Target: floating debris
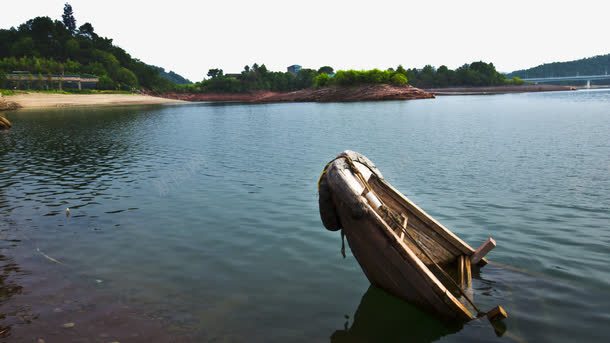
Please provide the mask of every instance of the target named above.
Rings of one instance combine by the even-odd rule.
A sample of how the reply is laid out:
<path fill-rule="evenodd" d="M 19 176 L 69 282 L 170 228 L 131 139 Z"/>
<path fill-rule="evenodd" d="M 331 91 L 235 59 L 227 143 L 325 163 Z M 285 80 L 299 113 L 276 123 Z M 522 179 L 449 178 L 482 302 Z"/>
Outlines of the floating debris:
<path fill-rule="evenodd" d="M 67 323 L 66 323 L 62 325 L 62 327 L 67 328 L 71 328 L 75 327 L 75 323 L 71 322 Z"/>
<path fill-rule="evenodd" d="M 37 249 L 37 250 L 42 256 L 51 261 L 55 263 L 62 264 L 64 264 L 58 260 L 51 257 L 47 255 L 38 248 Z"/>

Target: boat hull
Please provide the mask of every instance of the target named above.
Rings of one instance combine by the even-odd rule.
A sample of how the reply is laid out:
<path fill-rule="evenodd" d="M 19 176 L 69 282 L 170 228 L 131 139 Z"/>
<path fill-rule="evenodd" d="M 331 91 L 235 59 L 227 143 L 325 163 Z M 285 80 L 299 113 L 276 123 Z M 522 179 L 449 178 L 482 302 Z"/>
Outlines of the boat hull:
<path fill-rule="evenodd" d="M 328 165 L 323 176 L 331 191 L 334 210 L 351 250 L 369 281 L 374 285 L 433 314 L 442 319 L 450 321 L 468 321 L 475 318 L 474 314 L 449 291 L 430 269 L 430 264 L 425 264 L 415 251 L 395 232 L 388 226 L 363 195 L 366 192 L 363 185 L 352 171 L 345 159 L 337 158 Z M 456 254 L 471 254 L 473 249 L 449 232 L 444 238 L 443 245 L 451 244 L 455 246 L 447 250 L 446 255 L 456 250 Z M 344 152 L 357 160 L 366 163 L 356 163 L 369 180 L 377 179 L 385 182 L 376 169 L 365 166 L 370 161 L 363 156 L 352 152 Z M 405 196 L 399 193 L 392 196 L 407 200 Z M 398 192 L 389 186 L 388 191 Z M 433 238 L 442 235 L 430 234 Z"/>

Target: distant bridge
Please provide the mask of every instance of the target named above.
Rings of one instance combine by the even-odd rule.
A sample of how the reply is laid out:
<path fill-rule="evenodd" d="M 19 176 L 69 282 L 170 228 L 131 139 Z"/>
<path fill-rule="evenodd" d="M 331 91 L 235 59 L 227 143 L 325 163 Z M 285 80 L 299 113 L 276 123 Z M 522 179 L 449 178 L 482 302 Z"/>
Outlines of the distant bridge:
<path fill-rule="evenodd" d="M 59 88 L 61 91 L 63 82 L 71 83 L 75 83 L 78 85 L 78 89 L 81 90 L 83 83 L 96 84 L 99 82 L 99 78 L 94 76 L 90 77 L 82 77 L 79 75 L 34 75 L 26 73 L 18 72 L 14 72 L 6 75 L 7 80 L 11 81 L 20 82 L 27 82 L 29 83 L 38 81 L 39 82 L 58 83 Z"/>
<path fill-rule="evenodd" d="M 523 81 L 533 83 L 535 84 L 540 83 L 551 83 L 555 82 L 576 81 L 586 81 L 586 87 L 590 88 L 591 81 L 602 80 L 610 80 L 610 74 L 603 74 L 601 75 L 580 75 L 572 76 L 556 77 L 534 78 L 523 78 Z"/>

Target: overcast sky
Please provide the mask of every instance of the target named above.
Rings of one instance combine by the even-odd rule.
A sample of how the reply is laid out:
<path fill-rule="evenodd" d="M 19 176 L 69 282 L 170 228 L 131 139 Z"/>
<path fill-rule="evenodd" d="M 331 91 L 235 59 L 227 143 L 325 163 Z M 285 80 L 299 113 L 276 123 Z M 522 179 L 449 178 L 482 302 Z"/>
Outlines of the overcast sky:
<path fill-rule="evenodd" d="M 444 64 L 453 68 L 468 62 L 481 60 L 494 63 L 501 72 L 530 67 L 546 62 L 563 61 L 610 53 L 610 40 L 608 36 L 608 6 L 605 1 L 520 0 L 504 1 L 477 0 L 467 1 L 391 1 L 387 0 L 349 1 L 327 0 L 291 1 L 262 0 L 258 1 L 226 0 L 209 1 L 181 0 L 165 1 L 71 0 L 78 26 L 90 21 L 99 35 L 113 38 L 115 43 L 142 61 L 172 70 L 194 81 L 201 80 L 209 68 L 218 67 L 229 73 L 241 71 L 246 64 L 263 63 L 271 70 L 285 70 L 286 66 L 296 64 L 312 68 L 329 65 L 337 69 L 388 68 L 401 64 L 407 67 L 421 67 L 428 63 L 437 66 Z M 65 0 L 17 0 L 3 5 L 0 14 L 0 28 L 10 28 L 36 16 L 47 16 L 60 20 Z"/>

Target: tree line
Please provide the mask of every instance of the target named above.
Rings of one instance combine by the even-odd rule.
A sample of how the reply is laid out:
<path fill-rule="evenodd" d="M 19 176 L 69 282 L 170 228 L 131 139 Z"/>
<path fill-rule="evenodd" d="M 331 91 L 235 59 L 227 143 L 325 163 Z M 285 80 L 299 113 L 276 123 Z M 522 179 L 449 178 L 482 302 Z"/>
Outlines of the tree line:
<path fill-rule="evenodd" d="M 400 67 L 395 70 L 391 69 L 385 70 L 374 69 L 370 70 L 340 70 L 335 73 L 334 69 L 329 66 L 324 66 L 318 69 L 303 68 L 296 73 L 269 71 L 265 65 L 256 63 L 251 66 L 246 65 L 239 74 L 225 74 L 222 69 L 210 69 L 203 80 L 194 84 L 182 86 L 178 89 L 185 92 L 216 92 L 221 93 L 225 92 L 232 93 L 247 92 L 265 90 L 283 92 L 311 88 L 316 88 L 332 86 L 353 86 L 367 84 L 382 84 L 407 85 L 408 81 L 405 68 Z"/>
<path fill-rule="evenodd" d="M 310 88 L 313 84 L 313 79 L 319 74 L 319 70 L 303 68 L 297 73 L 281 72 L 271 71 L 264 65 L 255 63 L 251 66 L 246 65 L 243 70 L 238 74 L 225 74 L 222 69 L 210 69 L 203 80 L 194 84 L 180 87 L 180 90 L 188 92 L 228 92 L 233 93 L 265 90 L 282 92 Z M 332 74 L 332 68 L 329 67 Z M 325 67 L 319 69 L 324 70 Z"/>
<path fill-rule="evenodd" d="M 458 86 L 490 86 L 523 83 L 518 77 L 510 79 L 497 71 L 492 63 L 474 62 L 452 70 L 443 65 L 437 68 L 428 65 L 421 69 L 405 69 L 402 65 L 395 68 L 364 70 L 339 70 L 335 72 L 332 67 L 326 66 L 316 69 L 303 68 L 296 73 L 271 71 L 264 64 L 247 66 L 238 74 L 225 74 L 222 69 L 210 69 L 203 80 L 194 84 L 172 72 L 166 73 L 164 69 L 149 65 L 132 57 L 123 49 L 114 45 L 112 39 L 99 36 L 89 22 L 78 27 L 72 8 L 69 4 L 65 4 L 61 21 L 45 17 L 36 17 L 15 28 L 0 31 L 0 88 L 7 85 L 5 74 L 14 71 L 24 71 L 31 74 L 32 80 L 43 80 L 51 74 L 67 74 L 92 75 L 100 78 L 96 88 L 128 90 L 145 89 L 159 92 L 172 91 L 195 92 L 227 92 L 234 93 L 264 90 L 281 92 L 332 86 L 352 86 L 368 84 L 389 84 L 399 86 L 410 84 L 422 88 Z"/>
<path fill-rule="evenodd" d="M 443 65 L 438 68 L 427 65 L 421 69 L 408 69 L 406 74 L 412 85 L 421 88 L 465 87 L 478 87 L 508 85 L 520 85 L 524 83 L 520 78 L 516 77 L 509 79 L 503 74 L 498 72 L 493 64 L 480 61 L 462 65 L 454 71 Z"/>
<path fill-rule="evenodd" d="M 303 68 L 298 73 L 269 71 L 264 64 L 247 66 L 238 74 L 225 74 L 221 68 L 210 69 L 202 81 L 189 85 L 179 87 L 179 90 L 186 92 L 223 92 L 236 93 L 262 90 L 277 91 L 291 91 L 308 88 L 316 88 L 334 86 L 354 86 L 370 84 L 388 84 L 398 86 L 403 86 L 409 84 L 421 88 L 438 88 L 454 86 L 492 86 L 513 84 L 518 85 L 523 84 L 522 80 L 517 77 L 509 79 L 503 74 L 498 72 L 492 63 L 474 62 L 452 70 L 444 66 L 437 68 L 428 65 L 421 69 L 405 69 L 402 65 L 384 70 L 377 69 L 367 70 L 339 70 L 335 72 L 331 66 L 322 66 L 319 70 Z"/>

